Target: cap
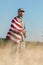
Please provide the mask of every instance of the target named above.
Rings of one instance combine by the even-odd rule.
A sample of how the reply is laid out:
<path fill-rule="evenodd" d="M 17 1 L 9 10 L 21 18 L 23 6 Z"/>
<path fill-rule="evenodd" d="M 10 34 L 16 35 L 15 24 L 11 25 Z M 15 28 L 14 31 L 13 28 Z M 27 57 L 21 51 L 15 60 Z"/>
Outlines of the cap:
<path fill-rule="evenodd" d="M 25 12 L 23 8 L 19 8 L 18 11 L 18 12 L 22 11 L 20 12 Z"/>

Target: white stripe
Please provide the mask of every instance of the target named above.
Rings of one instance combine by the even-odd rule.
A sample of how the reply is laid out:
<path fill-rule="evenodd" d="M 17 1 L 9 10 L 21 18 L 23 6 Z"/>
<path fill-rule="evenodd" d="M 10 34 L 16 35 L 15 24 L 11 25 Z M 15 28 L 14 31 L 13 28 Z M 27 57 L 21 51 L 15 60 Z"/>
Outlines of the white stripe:
<path fill-rule="evenodd" d="M 11 30 L 16 31 L 13 27 L 10 27 Z"/>
<path fill-rule="evenodd" d="M 21 36 L 19 34 L 15 33 L 14 33 L 11 31 L 9 31 L 10 33 L 16 36 L 16 37 L 21 39 Z"/>
<path fill-rule="evenodd" d="M 21 28 L 15 24 L 13 23 L 11 24 L 17 28 L 17 29 L 22 30 L 24 29 L 22 28 Z"/>
<path fill-rule="evenodd" d="M 12 27 L 9 28 L 12 29 L 12 30 L 20 33 L 20 32 Z"/>
<path fill-rule="evenodd" d="M 15 38 L 8 34 L 6 35 L 8 36 L 14 41 L 18 43 L 21 41 L 16 39 Z"/>
<path fill-rule="evenodd" d="M 19 24 L 18 20 L 17 22 L 16 19 L 13 19 L 15 22 L 21 26 L 22 26 L 20 22 Z"/>
<path fill-rule="evenodd" d="M 11 27 L 9 28 L 12 29 L 14 31 L 19 32 L 22 36 L 22 32 L 20 32 L 17 30 Z"/>

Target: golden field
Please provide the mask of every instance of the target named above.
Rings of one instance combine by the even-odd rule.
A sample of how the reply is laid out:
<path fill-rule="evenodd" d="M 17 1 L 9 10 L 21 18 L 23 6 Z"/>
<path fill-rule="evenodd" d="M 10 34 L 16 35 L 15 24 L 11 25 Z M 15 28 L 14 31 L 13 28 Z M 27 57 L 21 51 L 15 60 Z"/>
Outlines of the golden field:
<path fill-rule="evenodd" d="M 26 44 L 25 53 L 24 51 L 22 52 L 12 53 L 11 55 L 12 47 L 15 45 L 13 43 L 4 39 L 5 40 L 1 39 L 0 40 L 0 65 L 43 65 L 43 42 L 26 42 Z M 24 52 L 24 53 L 23 54 L 23 52 Z"/>

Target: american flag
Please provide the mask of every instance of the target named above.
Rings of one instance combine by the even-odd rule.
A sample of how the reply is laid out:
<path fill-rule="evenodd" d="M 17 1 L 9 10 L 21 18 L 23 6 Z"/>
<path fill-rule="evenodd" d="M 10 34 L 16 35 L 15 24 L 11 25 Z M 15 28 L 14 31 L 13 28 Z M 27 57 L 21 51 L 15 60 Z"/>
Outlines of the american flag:
<path fill-rule="evenodd" d="M 20 23 L 17 17 L 13 17 L 15 18 L 10 22 L 12 22 L 11 26 L 7 34 L 6 38 L 12 40 L 13 42 L 18 44 L 18 42 L 19 44 L 22 38 L 23 27 Z"/>

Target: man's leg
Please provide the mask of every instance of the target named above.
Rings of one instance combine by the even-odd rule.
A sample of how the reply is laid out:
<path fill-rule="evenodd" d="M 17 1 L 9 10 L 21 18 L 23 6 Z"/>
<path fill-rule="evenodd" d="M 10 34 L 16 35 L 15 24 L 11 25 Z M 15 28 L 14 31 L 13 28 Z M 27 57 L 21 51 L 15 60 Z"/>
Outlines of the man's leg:
<path fill-rule="evenodd" d="M 14 54 L 18 52 L 19 50 L 20 42 L 19 44 L 15 44 L 13 45 L 11 50 L 11 54 Z"/>
<path fill-rule="evenodd" d="M 23 40 L 20 45 L 22 53 L 23 52 L 25 52 L 25 42 Z"/>

